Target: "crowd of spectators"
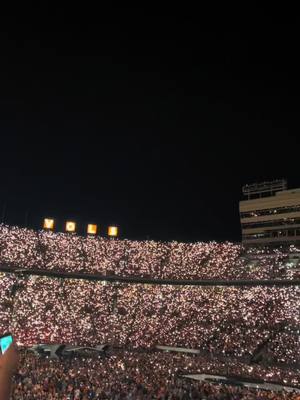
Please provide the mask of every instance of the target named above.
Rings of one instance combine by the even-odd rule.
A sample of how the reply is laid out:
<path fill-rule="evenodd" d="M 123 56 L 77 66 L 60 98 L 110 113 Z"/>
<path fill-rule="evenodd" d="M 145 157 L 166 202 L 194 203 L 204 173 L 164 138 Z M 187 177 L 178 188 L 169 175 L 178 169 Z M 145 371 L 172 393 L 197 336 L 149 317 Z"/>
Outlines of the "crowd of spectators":
<path fill-rule="evenodd" d="M 290 249 L 295 259 L 283 251 L 266 249 L 245 251 L 241 245 L 230 243 L 192 243 L 116 240 L 94 237 L 84 237 L 73 234 L 38 231 L 0 225 L 0 265 L 11 268 L 11 272 L 0 273 L 0 334 L 11 330 L 21 350 L 36 344 L 107 345 L 112 351 L 108 357 L 89 357 L 69 360 L 63 359 L 57 360 L 41 359 L 27 353 L 16 379 L 13 398 L 17 400 L 36 399 L 82 400 L 87 399 L 191 399 L 195 398 L 214 399 L 300 399 L 293 394 L 281 394 L 201 383 L 192 383 L 181 378 L 182 374 L 203 372 L 221 375 L 237 375 L 300 387 L 300 286 L 295 284 L 283 287 L 267 286 L 200 286 L 113 282 L 29 275 L 14 274 L 12 269 L 43 270 L 67 273 L 95 274 L 119 277 L 136 277 L 177 280 L 240 280 L 297 279 L 299 275 L 297 248 Z M 156 352 L 157 345 L 191 348 L 198 350 L 199 354 L 193 355 Z"/>
<path fill-rule="evenodd" d="M 157 279 L 197 279 L 202 280 L 271 279 L 294 279 L 300 276 L 298 268 L 291 268 L 288 262 L 287 254 L 281 251 L 255 254 L 245 254 L 245 250 L 240 244 L 209 242 L 189 243 L 121 240 L 115 240 L 92 236 L 85 237 L 74 234 L 60 233 L 54 233 L 50 231 L 38 231 L 1 224 L 0 229 L 0 264 L 12 267 L 35 270 L 39 269 L 70 273 L 84 273 L 106 275 L 113 275 L 123 277 L 139 277 Z"/>
<path fill-rule="evenodd" d="M 243 287 L 159 285 L 119 283 L 43 277 L 30 275 L 20 279 L 14 274 L 3 274 L 0 278 L 0 318 L 2 331 L 9 330 L 13 331 L 19 343 L 26 346 L 41 343 L 64 343 L 74 345 L 94 345 L 105 344 L 130 348 L 153 348 L 158 345 L 175 346 L 198 349 L 207 354 L 220 354 L 250 360 L 254 358 L 267 359 L 273 363 L 296 365 L 300 364 L 300 286 L 279 287 Z"/>
<path fill-rule="evenodd" d="M 251 367 L 238 363 L 225 364 L 218 361 L 209 361 L 199 356 L 156 352 L 133 352 L 121 350 L 115 350 L 105 355 L 72 356 L 55 360 L 47 358 L 40 358 L 28 353 L 23 356 L 19 372 L 16 376 L 12 400 L 54 400 L 58 399 L 79 400 L 105 399 L 109 400 L 132 399 L 148 399 L 175 400 L 202 399 L 213 400 L 236 399 L 261 400 L 268 399 L 276 400 L 283 399 L 300 400 L 300 393 L 283 391 L 278 392 L 212 383 L 191 380 L 182 376 L 195 372 L 204 372 L 208 374 L 228 374 L 240 380 L 247 379 L 247 376 L 256 377 L 261 381 L 265 379 L 276 383 L 278 371 L 258 366 Z M 287 374 L 291 381 L 291 376 Z"/>

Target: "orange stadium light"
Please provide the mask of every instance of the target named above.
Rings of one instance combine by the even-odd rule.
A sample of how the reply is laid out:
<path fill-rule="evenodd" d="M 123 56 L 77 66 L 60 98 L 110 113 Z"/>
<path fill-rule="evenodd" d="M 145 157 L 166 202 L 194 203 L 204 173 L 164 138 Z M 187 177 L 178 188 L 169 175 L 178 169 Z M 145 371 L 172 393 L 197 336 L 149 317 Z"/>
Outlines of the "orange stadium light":
<path fill-rule="evenodd" d="M 76 223 L 72 221 L 67 221 L 65 226 L 65 230 L 68 232 L 75 232 L 76 228 Z"/>
<path fill-rule="evenodd" d="M 46 218 L 45 217 L 43 224 L 43 228 L 49 230 L 53 230 L 54 228 L 54 219 Z"/>
<path fill-rule="evenodd" d="M 96 235 L 97 233 L 97 225 L 95 224 L 88 224 L 87 227 L 87 233 L 90 235 Z"/>
<path fill-rule="evenodd" d="M 118 227 L 114 226 L 109 226 L 108 229 L 108 236 L 113 237 L 117 237 L 118 235 Z"/>

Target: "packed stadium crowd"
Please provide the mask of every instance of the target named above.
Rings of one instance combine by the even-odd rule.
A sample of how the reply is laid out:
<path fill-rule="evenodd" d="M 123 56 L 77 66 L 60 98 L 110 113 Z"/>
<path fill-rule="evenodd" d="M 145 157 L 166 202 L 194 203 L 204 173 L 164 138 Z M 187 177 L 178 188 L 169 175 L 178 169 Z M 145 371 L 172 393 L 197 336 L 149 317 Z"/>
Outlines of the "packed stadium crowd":
<path fill-rule="evenodd" d="M 215 279 L 225 280 L 248 279 L 294 279 L 300 276 L 299 269 L 290 267 L 286 255 L 280 251 L 269 253 L 267 258 L 262 255 L 253 259 L 253 255 L 246 255 L 241 244 L 209 242 L 190 243 L 118 240 L 107 239 L 95 236 L 84 237 L 75 234 L 59 233 L 54 233 L 50 231 L 37 231 L 0 224 L 0 264 L 25 269 L 39 269 L 71 273 L 84 273 L 106 275 L 114 275 L 122 277 L 138 277 L 158 279 Z"/>
<path fill-rule="evenodd" d="M 262 380 L 300 387 L 300 286 L 295 284 L 280 287 L 270 286 L 204 286 L 138 283 L 114 281 L 39 276 L 34 274 L 22 274 L 22 270 L 34 270 L 122 277 L 135 277 L 177 280 L 240 280 L 297 279 L 299 275 L 297 248 L 291 249 L 295 259 L 281 250 L 262 249 L 245 251 L 241 245 L 229 243 L 192 243 L 116 240 L 42 231 L 0 225 L 0 265 L 12 270 L 0 273 L 0 335 L 8 331 L 13 332 L 15 339 L 23 354 L 20 370 L 16 377 L 13 399 L 20 400 L 34 399 L 67 400 L 102 399 L 256 399 L 300 399 L 296 394 L 278 393 L 204 383 L 196 383 L 182 378 L 183 374 L 204 373 Z M 39 358 L 25 351 L 31 346 L 40 343 L 88 346 L 107 345 L 110 350 L 106 355 L 54 360 Z M 158 345 L 189 348 L 198 351 L 195 355 L 159 352 Z M 20 269 L 17 274 L 12 273 L 15 268 Z"/>
<path fill-rule="evenodd" d="M 0 281 L 0 319 L 3 331 L 12 329 L 21 345 L 30 345 L 40 343 L 65 343 L 77 345 L 106 344 L 114 346 L 125 346 L 129 348 L 152 348 L 158 345 L 178 346 L 198 349 L 208 354 L 224 354 L 234 357 L 242 357 L 249 360 L 260 355 L 275 363 L 300 364 L 300 286 L 281 287 L 226 287 L 214 286 L 210 287 L 116 283 L 111 283 L 72 279 L 50 278 L 35 276 L 27 276 L 21 279 L 12 274 L 2 274 Z"/>
<path fill-rule="evenodd" d="M 63 357 L 59 359 L 40 358 L 28 353 L 23 356 L 19 371 L 15 379 L 13 400 L 46 400 L 62 399 L 77 400 L 110 399 L 159 399 L 163 400 L 206 399 L 216 400 L 235 399 L 261 400 L 266 399 L 283 399 L 300 400 L 300 394 L 295 392 L 277 392 L 205 382 L 200 382 L 184 378 L 185 374 L 197 371 L 198 373 L 203 371 L 209 374 L 220 373 L 230 374 L 237 379 L 241 377 L 247 377 L 251 369 L 255 371 L 260 381 L 267 375 L 267 380 L 276 382 L 273 372 L 258 366 L 251 367 L 240 364 L 229 365 L 216 361 L 208 361 L 201 357 L 192 355 L 155 352 L 134 352 L 119 350 L 115 350 L 103 355 L 94 355 Z"/>

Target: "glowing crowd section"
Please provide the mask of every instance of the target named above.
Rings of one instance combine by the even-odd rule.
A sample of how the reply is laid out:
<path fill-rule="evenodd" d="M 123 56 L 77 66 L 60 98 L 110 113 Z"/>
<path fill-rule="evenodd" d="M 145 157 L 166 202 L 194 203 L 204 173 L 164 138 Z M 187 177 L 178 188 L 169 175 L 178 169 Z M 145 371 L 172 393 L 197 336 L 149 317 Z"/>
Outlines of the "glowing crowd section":
<path fill-rule="evenodd" d="M 295 279 L 300 277 L 299 270 L 290 266 L 287 254 L 277 251 L 256 254 L 255 260 L 247 254 L 241 245 L 230 243 L 205 242 L 193 243 L 117 240 L 106 239 L 92 236 L 84 237 L 75 234 L 55 233 L 48 231 L 36 231 L 22 228 L 0 225 L 0 264 L 24 269 L 47 270 L 69 273 L 82 273 L 126 277 L 139 277 L 156 279 L 219 280 L 262 279 Z M 300 251 L 294 248 L 295 253 Z"/>
<path fill-rule="evenodd" d="M 274 392 L 187 381 L 183 374 L 203 373 L 215 375 L 236 376 L 300 387 L 300 286 L 292 281 L 299 278 L 298 249 L 294 247 L 285 253 L 281 250 L 245 250 L 241 245 L 229 243 L 192 243 L 116 240 L 45 231 L 38 231 L 0 225 L 0 262 L 8 271 L 0 273 L 0 335 L 8 331 L 12 332 L 21 350 L 22 360 L 20 369 L 14 383 L 13 400 L 40 399 L 150 399 L 223 398 L 249 399 L 299 399 L 299 395 Z M 102 355 L 90 354 L 76 358 L 44 359 L 29 353 L 26 349 L 36 344 L 62 344 L 86 346 L 107 345 L 109 349 Z M 100 280 L 74 279 L 70 277 L 51 277 L 13 273 L 13 268 L 122 277 L 139 277 L 157 279 L 156 284 L 115 282 Z M 181 280 L 220 280 L 250 280 L 287 279 L 290 285 L 278 287 L 260 284 L 256 286 L 204 286 L 161 284 L 160 279 Z M 180 347 L 197 350 L 199 354 L 167 353 L 158 350 L 157 346 Z"/>
<path fill-rule="evenodd" d="M 300 286 L 283 288 L 265 287 L 200 287 L 134 284 L 93 282 L 78 280 L 30 276 L 25 279 L 18 279 L 15 275 L 5 274 L 0 278 L 0 318 L 2 331 L 13 331 L 17 341 L 26 346 L 42 343 L 63 343 L 77 345 L 90 345 L 107 344 L 111 346 L 137 349 L 154 348 L 158 345 L 177 346 L 201 350 L 205 354 L 218 354 L 250 360 L 263 345 L 260 356 L 274 363 L 300 364 Z"/>

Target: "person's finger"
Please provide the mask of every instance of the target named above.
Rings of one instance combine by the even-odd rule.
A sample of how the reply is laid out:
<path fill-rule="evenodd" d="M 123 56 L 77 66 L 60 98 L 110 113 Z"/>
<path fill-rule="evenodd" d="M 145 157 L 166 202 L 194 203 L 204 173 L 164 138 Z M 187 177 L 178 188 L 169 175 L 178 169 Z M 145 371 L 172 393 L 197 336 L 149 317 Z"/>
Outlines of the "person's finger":
<path fill-rule="evenodd" d="M 0 357 L 0 367 L 12 373 L 16 371 L 18 367 L 19 361 L 19 353 L 17 349 L 16 343 L 12 343 L 5 353 Z"/>

